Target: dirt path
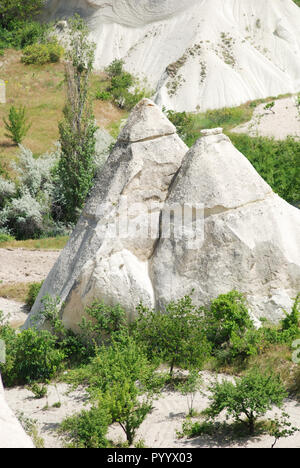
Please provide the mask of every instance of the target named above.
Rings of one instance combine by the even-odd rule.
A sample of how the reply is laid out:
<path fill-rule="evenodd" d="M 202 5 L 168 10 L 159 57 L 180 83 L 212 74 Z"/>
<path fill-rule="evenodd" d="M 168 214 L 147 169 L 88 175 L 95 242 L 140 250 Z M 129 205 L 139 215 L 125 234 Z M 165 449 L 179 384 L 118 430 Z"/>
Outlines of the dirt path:
<path fill-rule="evenodd" d="M 259 105 L 255 110 L 251 121 L 241 125 L 230 131 L 237 133 L 246 133 L 251 136 L 255 137 L 256 136 L 273 137 L 278 140 L 283 140 L 290 136 L 300 138 L 300 110 L 296 106 L 296 96 L 275 100 L 275 105 L 273 109 L 274 113 L 270 110 L 264 110 L 265 104 Z"/>

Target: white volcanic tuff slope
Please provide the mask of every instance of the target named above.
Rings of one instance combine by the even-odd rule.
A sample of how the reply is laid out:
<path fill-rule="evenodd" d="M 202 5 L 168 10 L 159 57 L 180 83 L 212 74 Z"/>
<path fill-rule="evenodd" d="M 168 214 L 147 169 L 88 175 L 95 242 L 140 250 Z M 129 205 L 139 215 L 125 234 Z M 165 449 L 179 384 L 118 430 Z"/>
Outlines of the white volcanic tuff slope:
<path fill-rule="evenodd" d="M 135 107 L 122 131 L 114 148 L 97 179 L 94 187 L 68 243 L 44 283 L 25 326 L 32 324 L 32 317 L 40 311 L 42 299 L 47 293 L 54 297 L 59 297 L 65 304 L 63 320 L 66 325 L 76 330 L 84 309 L 88 305 L 97 297 L 110 304 L 120 303 L 129 314 L 133 314 L 137 305 L 141 300 L 150 307 L 154 307 L 154 293 L 148 273 L 148 261 L 152 254 L 158 235 L 160 211 L 167 195 L 170 182 L 179 168 L 188 148 L 176 134 L 176 129 L 152 101 L 144 99 Z M 127 219 L 123 218 L 127 213 L 132 225 L 141 226 L 142 230 L 126 232 Z M 152 236 L 148 235 L 149 223 L 153 227 Z M 151 212 L 151 224 L 147 221 Z"/>
<path fill-rule="evenodd" d="M 206 305 L 214 298 L 233 289 L 245 292 L 255 317 L 263 316 L 276 322 L 283 314 L 283 308 L 290 311 L 292 300 L 300 290 L 300 211 L 290 205 L 273 193 L 271 189 L 258 174 L 246 158 L 237 151 L 226 136 L 208 131 L 206 136 L 200 139 L 188 153 L 170 189 L 165 207 L 186 204 L 204 204 L 203 236 L 193 245 L 190 241 L 193 237 L 193 230 L 188 236 L 168 237 L 160 239 L 151 261 L 151 276 L 157 304 L 161 306 L 170 301 L 188 294 L 194 289 L 193 299 L 201 305 Z"/>
<path fill-rule="evenodd" d="M 102 68 L 107 65 L 115 58 L 123 58 L 127 69 L 134 74 L 146 77 L 151 88 L 156 90 L 156 103 L 180 111 L 203 110 L 238 105 L 246 101 L 300 90 L 300 9 L 290 0 L 96 0 L 92 1 L 78 0 L 49 0 L 48 5 L 48 16 L 59 17 L 79 11 L 86 16 L 93 31 L 91 35 L 97 44 L 96 59 L 96 68 Z"/>

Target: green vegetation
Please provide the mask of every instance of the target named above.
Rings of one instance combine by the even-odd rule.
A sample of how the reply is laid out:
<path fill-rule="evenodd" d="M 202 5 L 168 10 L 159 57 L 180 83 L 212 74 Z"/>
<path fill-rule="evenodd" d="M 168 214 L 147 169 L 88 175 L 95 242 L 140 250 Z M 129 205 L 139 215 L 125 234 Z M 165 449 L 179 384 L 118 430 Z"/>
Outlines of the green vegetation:
<path fill-rule="evenodd" d="M 55 40 L 51 40 L 46 43 L 35 43 L 31 45 L 27 45 L 23 50 L 23 55 L 22 53 L 21 61 L 25 64 L 32 64 L 43 65 L 47 63 L 54 63 L 59 62 L 63 55 L 64 51 L 63 47 Z"/>
<path fill-rule="evenodd" d="M 111 101 L 120 108 L 129 111 L 143 98 L 151 96 L 151 92 L 146 90 L 145 87 L 141 87 L 140 82 L 129 73 L 123 70 L 124 61 L 115 59 L 106 69 L 108 80 L 104 82 L 104 89 L 103 86 L 103 82 L 100 81 L 99 85 L 100 85 L 96 92 L 95 97 L 103 101 Z"/>
<path fill-rule="evenodd" d="M 57 170 L 57 175 L 61 189 L 61 195 L 62 203 L 61 207 L 63 219 L 73 223 L 77 220 L 87 195 L 91 187 L 95 171 L 94 158 L 96 141 L 95 137 L 96 127 L 94 121 L 94 117 L 88 96 L 90 75 L 93 67 L 95 46 L 87 40 L 89 32 L 85 22 L 77 15 L 69 21 L 71 39 L 69 48 L 67 52 L 67 60 L 65 68 L 65 76 L 67 84 L 67 102 L 63 112 L 65 118 L 59 125 L 61 152 Z"/>
<path fill-rule="evenodd" d="M 176 302 L 172 302 L 168 304 L 165 311 L 159 311 L 149 310 L 141 304 L 138 308 L 138 317 L 134 327 L 134 331 L 137 341 L 143 345 L 147 354 L 150 359 L 168 363 L 170 367 L 170 376 L 172 377 L 175 364 L 184 368 L 196 367 L 200 369 L 212 350 L 205 335 L 201 318 L 202 310 L 194 306 L 190 297 L 187 296 Z"/>
<path fill-rule="evenodd" d="M 32 125 L 27 123 L 27 118 L 26 111 L 25 107 L 16 108 L 15 106 L 11 106 L 9 113 L 8 120 L 4 119 L 4 124 L 8 134 L 6 134 L 16 145 L 20 144 L 26 135 L 31 126 Z"/>
<path fill-rule="evenodd" d="M 38 295 L 43 283 L 43 281 L 41 282 L 35 283 L 31 283 L 29 286 L 28 294 L 26 299 L 26 303 L 27 307 L 31 309 Z"/>
<path fill-rule="evenodd" d="M 58 310 L 59 298 L 54 300 L 46 296 L 43 300 L 43 309 L 37 320 L 46 320 L 48 331 L 40 331 L 34 328 L 17 332 L 4 322 L 0 326 L 0 338 L 6 342 L 7 360 L 0 367 L 5 385 L 29 384 L 37 398 L 45 395 L 44 384 L 55 377 L 77 386 L 84 385 L 90 396 L 91 409 L 67 419 L 60 428 L 73 447 L 107 447 L 111 445 L 107 438 L 107 429 L 112 422 L 118 423 L 123 430 L 129 446 L 134 444 L 137 430 L 152 409 L 153 398 L 166 386 L 176 389 L 187 397 L 188 417 L 195 417 L 194 398 L 201 385 L 199 371 L 206 367 L 240 374 L 234 383 L 223 382 L 212 387 L 212 403 L 205 416 L 211 419 L 201 422 L 188 420 L 184 425 L 182 435 L 213 434 L 220 429 L 213 419 L 224 409 L 238 422 L 245 425 L 244 415 L 249 434 L 255 432 L 262 427 L 256 423 L 272 404 L 280 406 L 287 393 L 299 394 L 299 373 L 291 361 L 294 340 L 300 336 L 299 321 L 300 293 L 296 298 L 292 309 L 276 328 L 265 323 L 260 329 L 255 329 L 250 319 L 246 302 L 242 294 L 234 291 L 218 296 L 207 308 L 195 306 L 189 296 L 167 305 L 167 313 L 149 310 L 141 304 L 137 308 L 138 315 L 135 322 L 128 324 L 124 310 L 119 306 L 110 307 L 100 302 L 95 302 L 86 309 L 85 317 L 79 325 L 82 334 L 76 335 L 64 327 Z M 277 439 L 292 430 L 281 418 L 263 427 L 263 431 L 272 430 Z M 188 370 L 186 376 L 179 377 L 174 373 L 176 365 Z M 274 376 L 270 370 L 271 351 L 274 357 L 278 371 Z M 160 364 L 168 364 L 169 372 L 157 371 Z M 274 355 L 280 344 L 280 359 Z M 38 292 L 32 288 L 32 297 Z M 259 358 L 259 373 L 257 362 Z"/>
<path fill-rule="evenodd" d="M 210 389 L 212 394 L 210 407 L 206 410 L 206 414 L 213 419 L 217 416 L 224 410 L 237 421 L 241 421 L 242 416 L 246 417 L 246 422 L 250 435 L 253 435 L 255 431 L 255 423 L 259 417 L 264 416 L 274 405 L 281 408 L 284 398 L 288 395 L 279 377 L 272 374 L 262 374 L 258 369 L 253 369 L 240 379 L 235 379 L 235 383 L 224 381 L 221 383 L 215 383 Z"/>

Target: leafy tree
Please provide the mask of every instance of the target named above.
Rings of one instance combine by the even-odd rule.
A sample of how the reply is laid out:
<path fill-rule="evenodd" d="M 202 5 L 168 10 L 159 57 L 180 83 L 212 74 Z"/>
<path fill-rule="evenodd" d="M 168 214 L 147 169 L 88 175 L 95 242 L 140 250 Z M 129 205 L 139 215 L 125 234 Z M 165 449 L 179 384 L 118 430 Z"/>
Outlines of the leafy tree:
<path fill-rule="evenodd" d="M 35 16 L 40 12 L 42 8 L 45 3 L 45 0 L 2 0 L 0 6 L 0 25 L 3 27 L 7 27 L 11 22 L 21 20 L 28 20 L 27 21 Z"/>
<path fill-rule="evenodd" d="M 76 222 L 87 195 L 92 185 L 95 168 L 94 164 L 95 148 L 96 141 L 95 137 L 96 127 L 89 97 L 89 80 L 93 65 L 95 45 L 88 40 L 89 31 L 84 21 L 77 15 L 69 21 L 70 33 L 70 42 L 66 52 L 67 60 L 65 68 L 65 75 L 67 86 L 67 102 L 63 110 L 64 119 L 59 125 L 61 149 L 61 158 L 58 165 L 58 177 L 64 199 L 63 213 L 67 221 Z"/>
<path fill-rule="evenodd" d="M 32 124 L 27 124 L 27 118 L 25 106 L 17 108 L 15 106 L 11 106 L 9 113 L 8 122 L 5 118 L 3 119 L 5 127 L 8 133 L 4 135 L 11 138 L 16 145 L 21 144 Z"/>
<path fill-rule="evenodd" d="M 284 398 L 288 395 L 278 375 L 263 373 L 254 368 L 239 380 L 235 379 L 235 383 L 225 381 L 213 384 L 210 389 L 211 393 L 211 404 L 209 408 L 206 412 L 209 417 L 214 418 L 220 414 L 224 410 L 237 421 L 244 422 L 241 418 L 242 416 L 246 417 L 246 422 L 249 430 L 249 434 L 253 436 L 255 429 L 255 423 L 259 417 L 265 415 L 267 411 L 271 409 L 273 405 L 281 408 Z"/>
<path fill-rule="evenodd" d="M 205 335 L 202 319 L 202 311 L 194 306 L 190 297 L 186 296 L 176 302 L 169 303 L 166 307 L 166 311 L 153 311 L 148 309 L 141 304 L 138 308 L 138 317 L 134 326 L 134 333 L 137 340 L 144 345 L 150 359 L 157 358 L 170 364 L 170 376 L 172 377 L 175 364 L 186 368 L 195 367 L 200 369 L 209 355 L 211 349 Z"/>
<path fill-rule="evenodd" d="M 209 339 L 214 345 L 215 347 L 219 347 L 225 344 L 229 345 L 233 335 L 243 336 L 247 329 L 253 328 L 253 324 L 249 316 L 245 298 L 242 294 L 234 290 L 228 293 L 219 295 L 211 304 L 209 309 L 205 311 L 207 335 Z"/>
<path fill-rule="evenodd" d="M 133 443 L 136 432 L 151 410 L 152 408 L 152 403 L 147 397 L 141 401 L 139 398 L 140 392 L 135 382 L 125 378 L 121 385 L 116 381 L 105 395 L 104 398 L 109 408 L 112 420 L 118 422 L 125 433 L 129 446 Z M 126 374 L 126 369 L 123 369 L 124 374 Z"/>

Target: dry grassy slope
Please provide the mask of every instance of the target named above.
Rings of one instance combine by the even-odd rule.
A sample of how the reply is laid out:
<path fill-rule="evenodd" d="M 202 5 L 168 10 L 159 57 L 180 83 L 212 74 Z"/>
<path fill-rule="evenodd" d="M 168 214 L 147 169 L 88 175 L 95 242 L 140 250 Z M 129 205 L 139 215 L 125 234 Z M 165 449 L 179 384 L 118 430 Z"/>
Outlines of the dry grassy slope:
<path fill-rule="evenodd" d="M 7 117 L 11 105 L 25 105 L 28 111 L 29 121 L 33 124 L 22 144 L 29 148 L 37 155 L 50 150 L 58 139 L 58 123 L 62 116 L 65 96 L 63 83 L 64 77 L 64 67 L 62 63 L 39 66 L 35 65 L 25 65 L 20 62 L 21 52 L 11 50 L 7 50 L 1 59 L 2 65 L 0 69 L 0 79 L 7 81 L 6 88 L 6 94 L 7 100 L 6 104 L 0 104 L 0 162 L 10 172 L 9 162 L 15 159 L 19 149 L 12 144 L 10 139 L 5 136 L 3 117 Z M 94 104 L 95 117 L 99 126 L 108 128 L 123 117 L 124 113 L 111 104 L 96 100 Z M 98 81 L 103 79 L 103 74 L 95 73 L 92 78 L 92 89 L 96 89 Z"/>

